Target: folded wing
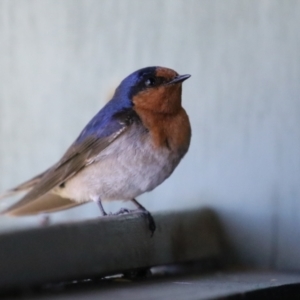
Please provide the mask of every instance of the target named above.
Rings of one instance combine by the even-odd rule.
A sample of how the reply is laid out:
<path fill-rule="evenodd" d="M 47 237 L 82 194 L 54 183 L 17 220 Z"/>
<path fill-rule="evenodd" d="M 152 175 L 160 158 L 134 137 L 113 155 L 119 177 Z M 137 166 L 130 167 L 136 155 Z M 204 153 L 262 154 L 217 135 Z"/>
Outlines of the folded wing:
<path fill-rule="evenodd" d="M 46 171 L 21 185 L 5 193 L 2 197 L 7 196 L 20 191 L 29 190 L 29 192 L 18 202 L 2 212 L 4 214 L 12 212 L 38 199 L 41 199 L 38 201 L 49 200 L 49 198 L 41 198 L 46 194 L 56 187 L 68 180 L 82 169 L 94 162 L 99 153 L 105 149 L 128 129 L 134 120 L 134 117 L 131 112 L 124 112 L 123 114 L 119 114 L 112 119 L 104 126 L 94 133 L 85 134 L 85 129 L 76 141 L 72 145 L 58 163 Z"/>

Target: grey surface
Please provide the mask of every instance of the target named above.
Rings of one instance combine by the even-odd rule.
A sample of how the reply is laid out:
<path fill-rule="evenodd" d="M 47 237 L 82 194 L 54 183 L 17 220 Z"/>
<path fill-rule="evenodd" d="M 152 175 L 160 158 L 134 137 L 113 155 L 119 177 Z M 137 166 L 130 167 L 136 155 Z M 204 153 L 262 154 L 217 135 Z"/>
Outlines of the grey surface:
<path fill-rule="evenodd" d="M 235 251 L 243 263 L 287 269 L 300 269 L 300 157 L 299 153 L 300 145 L 300 0 L 189 0 L 120 1 L 102 0 L 0 0 L 0 189 L 3 190 L 42 171 L 59 158 L 86 123 L 103 105 L 120 80 L 135 69 L 150 65 L 161 65 L 175 68 L 178 72 L 193 74 L 183 88 L 183 103 L 191 119 L 193 133 L 191 149 L 171 178 L 152 193 L 142 196 L 140 200 L 149 210 L 176 209 L 209 205 L 218 212 Z M 53 220 L 69 220 L 96 216 L 98 212 L 94 205 L 88 205 L 75 210 L 54 215 Z M 12 219 L 0 218 L 1 231 L 39 224 L 37 218 Z"/>
<path fill-rule="evenodd" d="M 120 216 L 110 216 L 90 221 L 57 225 L 0 235 L 0 288 L 17 287 L 70 279 L 90 278 L 94 276 L 109 275 L 134 269 L 166 264 L 190 261 L 206 258 L 220 258 L 222 253 L 220 229 L 214 214 L 207 210 L 189 212 L 183 212 L 175 214 L 158 214 L 154 216 L 157 228 L 152 238 L 145 218 L 137 213 Z"/>
<path fill-rule="evenodd" d="M 169 277 L 164 277 L 157 279 L 148 279 L 143 281 L 133 282 L 126 280 L 106 284 L 102 282 L 94 285 L 89 288 L 78 289 L 73 291 L 62 288 L 58 291 L 54 291 L 52 295 L 48 293 L 40 294 L 36 297 L 27 295 L 25 299 L 50 299 L 48 300 L 86 299 L 90 300 L 95 299 L 128 299 L 132 300 L 136 299 L 151 300 L 161 299 L 188 300 L 193 300 L 224 299 L 220 297 L 236 295 L 242 295 L 245 297 L 245 292 L 258 291 L 262 289 L 269 289 L 290 284 L 300 284 L 300 274 L 294 274 L 259 271 L 240 271 L 230 272 L 226 271 L 207 275 L 185 275 Z M 271 297 L 268 298 L 266 293 L 254 299 L 275 299 Z M 273 297 L 287 294 L 287 289 L 285 293 L 272 293 Z M 291 292 L 287 295 L 294 297 L 292 299 L 296 299 L 296 295 Z M 289 299 L 291 298 L 287 297 L 281 299 Z"/>

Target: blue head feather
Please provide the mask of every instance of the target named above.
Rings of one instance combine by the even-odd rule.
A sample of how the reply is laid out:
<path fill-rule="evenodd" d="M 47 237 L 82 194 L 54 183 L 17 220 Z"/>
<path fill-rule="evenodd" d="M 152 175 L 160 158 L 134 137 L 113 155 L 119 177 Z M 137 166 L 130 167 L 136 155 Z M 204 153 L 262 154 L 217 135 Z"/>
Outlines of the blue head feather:
<path fill-rule="evenodd" d="M 86 126 L 81 133 L 75 142 L 80 142 L 87 137 L 96 135 L 99 138 L 108 136 L 115 132 L 121 128 L 121 126 L 118 121 L 114 117 L 115 115 L 132 109 L 133 106 L 132 99 L 142 78 L 146 75 L 155 73 L 156 67 L 150 67 L 138 70 L 126 77 L 120 84 L 116 90 L 112 99 L 96 114 Z"/>

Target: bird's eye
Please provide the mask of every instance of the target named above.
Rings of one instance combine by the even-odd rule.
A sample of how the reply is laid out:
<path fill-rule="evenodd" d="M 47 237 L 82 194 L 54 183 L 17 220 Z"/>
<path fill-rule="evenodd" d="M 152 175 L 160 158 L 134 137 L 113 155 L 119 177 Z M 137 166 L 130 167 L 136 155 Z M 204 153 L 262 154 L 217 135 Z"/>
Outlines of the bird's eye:
<path fill-rule="evenodd" d="M 148 87 L 153 86 L 155 83 L 155 78 L 151 77 L 147 79 L 146 78 L 145 85 Z"/>

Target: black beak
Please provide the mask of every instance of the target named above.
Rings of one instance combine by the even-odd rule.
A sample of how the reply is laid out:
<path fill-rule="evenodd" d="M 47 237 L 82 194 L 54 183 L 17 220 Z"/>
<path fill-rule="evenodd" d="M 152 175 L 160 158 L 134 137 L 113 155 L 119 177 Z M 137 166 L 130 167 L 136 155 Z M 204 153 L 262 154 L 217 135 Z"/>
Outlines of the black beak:
<path fill-rule="evenodd" d="M 191 75 L 187 74 L 183 75 L 179 75 L 174 78 L 174 79 L 167 83 L 169 84 L 173 84 L 182 82 L 191 77 Z"/>

